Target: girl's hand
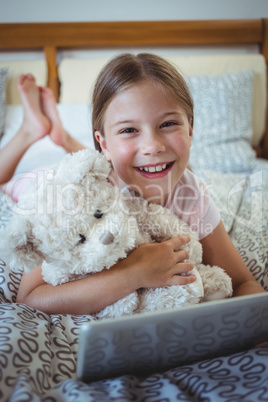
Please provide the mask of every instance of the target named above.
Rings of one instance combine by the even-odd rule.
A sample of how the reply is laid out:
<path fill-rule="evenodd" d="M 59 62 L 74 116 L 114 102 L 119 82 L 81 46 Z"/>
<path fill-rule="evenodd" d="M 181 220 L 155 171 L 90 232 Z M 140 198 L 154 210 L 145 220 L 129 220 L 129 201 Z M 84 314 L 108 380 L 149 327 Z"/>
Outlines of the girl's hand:
<path fill-rule="evenodd" d="M 188 257 L 188 253 L 183 249 L 180 248 L 191 240 L 188 236 L 179 236 L 161 243 L 144 244 L 140 246 L 129 255 L 128 260 L 129 267 L 133 267 L 133 271 L 139 288 L 146 287 L 161 287 L 175 285 L 183 285 L 191 283 L 195 281 L 195 275 L 191 274 L 187 275 L 188 272 L 192 270 L 194 266 L 192 262 L 186 260 Z"/>

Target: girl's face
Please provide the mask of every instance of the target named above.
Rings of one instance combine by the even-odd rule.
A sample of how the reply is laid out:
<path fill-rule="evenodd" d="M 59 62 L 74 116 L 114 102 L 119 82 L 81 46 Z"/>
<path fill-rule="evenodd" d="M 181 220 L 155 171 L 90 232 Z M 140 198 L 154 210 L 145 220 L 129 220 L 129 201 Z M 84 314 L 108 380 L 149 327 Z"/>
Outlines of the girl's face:
<path fill-rule="evenodd" d="M 116 95 L 107 108 L 104 117 L 104 138 L 99 131 L 94 133 L 107 160 L 111 161 L 113 166 L 113 177 L 119 187 L 127 186 L 151 202 L 158 203 L 164 205 L 168 195 L 180 179 L 188 163 L 192 136 L 192 128 L 188 121 L 187 115 L 175 99 L 153 82 L 148 80 L 131 87 Z"/>

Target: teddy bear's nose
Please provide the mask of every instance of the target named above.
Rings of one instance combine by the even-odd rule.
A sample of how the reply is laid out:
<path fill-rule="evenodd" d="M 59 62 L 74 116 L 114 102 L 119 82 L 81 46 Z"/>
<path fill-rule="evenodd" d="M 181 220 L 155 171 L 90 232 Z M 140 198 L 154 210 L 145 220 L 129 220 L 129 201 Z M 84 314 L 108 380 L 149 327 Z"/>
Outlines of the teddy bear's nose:
<path fill-rule="evenodd" d="M 109 231 L 105 231 L 100 237 L 99 239 L 102 244 L 107 245 L 111 244 L 114 240 L 114 235 Z"/>

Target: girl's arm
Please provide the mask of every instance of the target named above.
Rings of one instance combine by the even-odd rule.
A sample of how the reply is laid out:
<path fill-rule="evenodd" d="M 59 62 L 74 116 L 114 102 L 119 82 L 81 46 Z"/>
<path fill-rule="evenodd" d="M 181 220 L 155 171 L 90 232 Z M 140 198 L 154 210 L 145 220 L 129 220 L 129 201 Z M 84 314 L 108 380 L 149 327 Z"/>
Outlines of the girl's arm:
<path fill-rule="evenodd" d="M 139 247 L 135 250 L 125 259 L 121 261 L 108 270 L 105 270 L 85 278 L 75 281 L 56 286 L 45 283 L 42 278 L 41 267 L 34 269 L 30 274 L 23 274 L 17 297 L 17 303 L 23 303 L 49 314 L 90 314 L 97 313 L 105 307 L 111 304 L 136 290 L 143 287 L 158 287 L 172 285 L 179 285 L 191 283 L 195 280 L 195 275 L 184 276 L 180 276 L 181 273 L 189 272 L 194 266 L 191 262 L 185 261 L 188 252 L 178 249 L 189 241 L 188 236 L 180 236 L 162 243 L 145 244 Z"/>
<path fill-rule="evenodd" d="M 224 269 L 232 279 L 232 281 L 234 292 L 234 296 L 238 296 L 251 294 L 264 292 L 264 290 L 256 281 L 244 263 L 241 257 L 232 242 L 221 221 L 212 233 L 203 239 L 201 241 L 203 248 L 203 264 L 216 265 Z"/>

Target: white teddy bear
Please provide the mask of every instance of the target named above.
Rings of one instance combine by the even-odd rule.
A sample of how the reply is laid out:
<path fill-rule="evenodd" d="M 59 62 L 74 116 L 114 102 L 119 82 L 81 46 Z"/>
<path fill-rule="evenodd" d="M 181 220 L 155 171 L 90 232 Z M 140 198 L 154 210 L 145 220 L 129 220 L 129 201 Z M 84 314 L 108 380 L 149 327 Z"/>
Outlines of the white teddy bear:
<path fill-rule="evenodd" d="M 96 151 L 89 149 L 66 155 L 58 166 L 38 172 L 38 178 L 22 195 L 8 227 L 2 235 L 1 253 L 14 271 L 21 267 L 26 273 L 41 265 L 44 280 L 54 286 L 108 269 L 121 259 L 125 258 L 133 249 L 144 243 L 160 242 L 181 234 L 188 234 L 192 239 L 185 247 L 189 255 L 189 259 L 195 263 L 194 271 L 197 280 L 189 285 L 165 287 L 154 289 L 141 289 L 118 301 L 96 314 L 98 318 L 120 316 L 140 312 L 158 311 L 164 309 L 180 307 L 206 300 L 228 297 L 232 295 L 231 279 L 221 268 L 202 265 L 202 248 L 196 233 L 192 232 L 186 224 L 180 220 L 169 210 L 158 205 L 148 203 L 143 199 L 121 191 L 107 180 L 111 167 L 103 155 Z"/>

